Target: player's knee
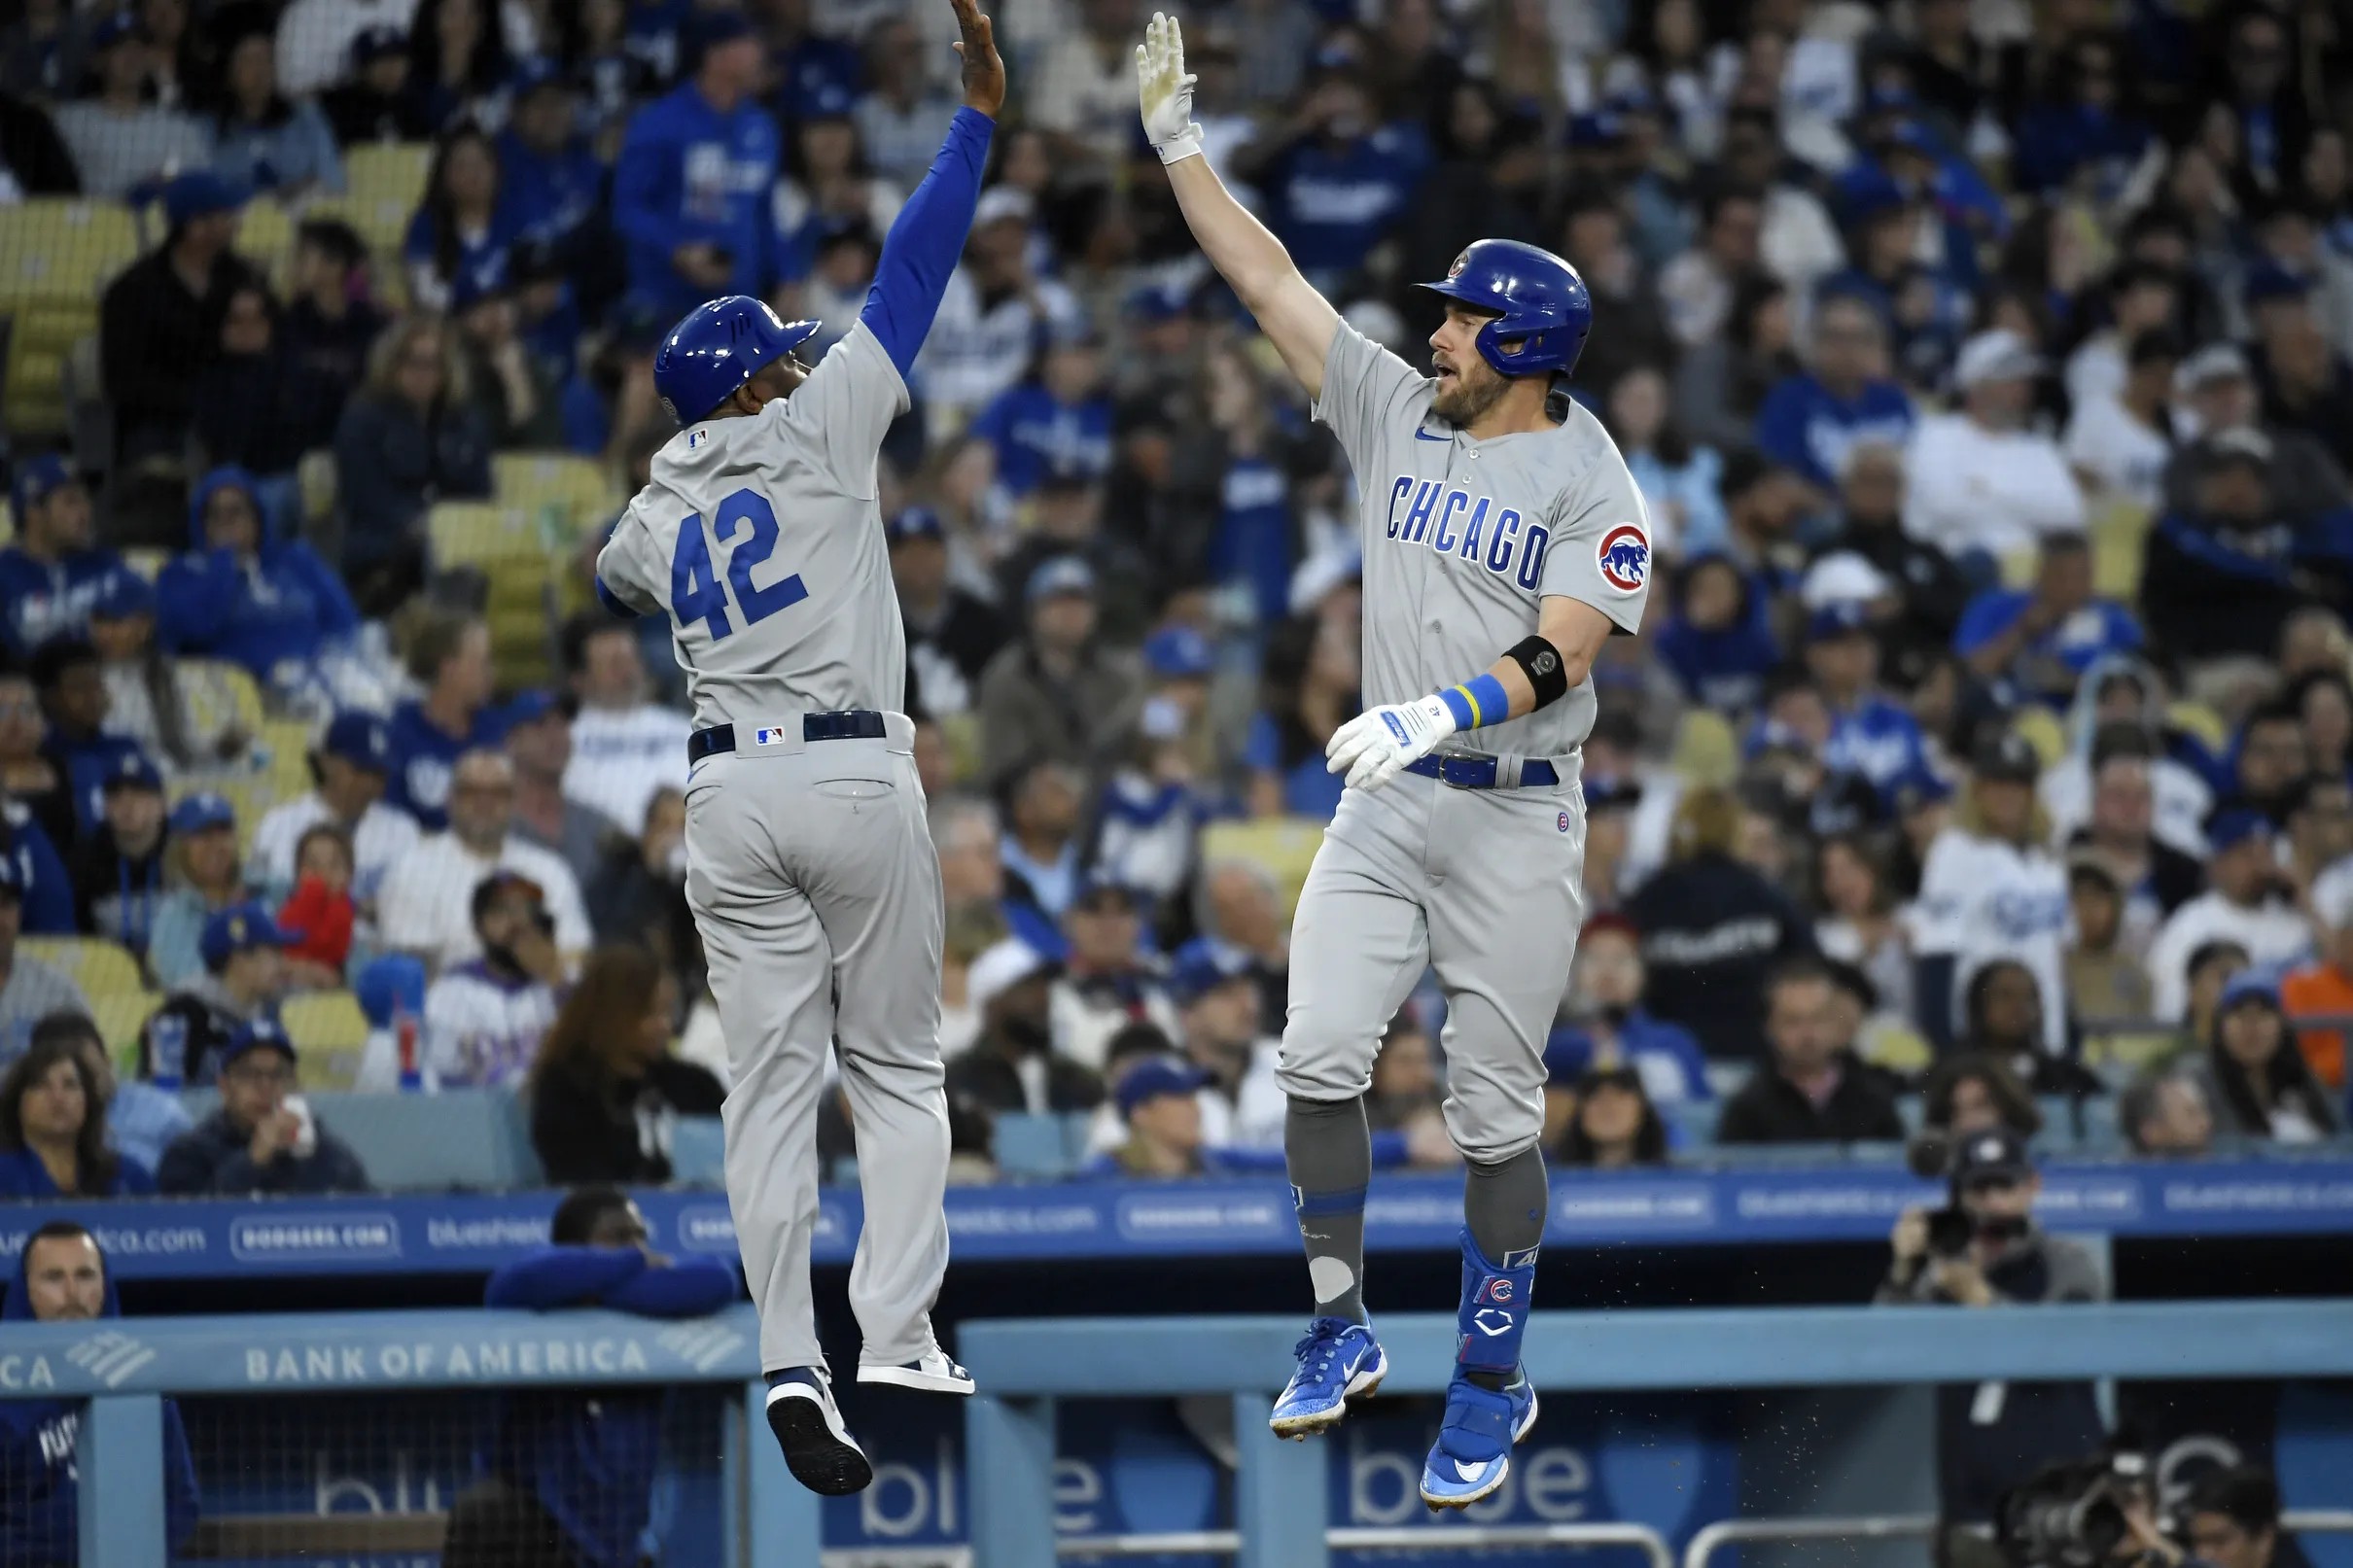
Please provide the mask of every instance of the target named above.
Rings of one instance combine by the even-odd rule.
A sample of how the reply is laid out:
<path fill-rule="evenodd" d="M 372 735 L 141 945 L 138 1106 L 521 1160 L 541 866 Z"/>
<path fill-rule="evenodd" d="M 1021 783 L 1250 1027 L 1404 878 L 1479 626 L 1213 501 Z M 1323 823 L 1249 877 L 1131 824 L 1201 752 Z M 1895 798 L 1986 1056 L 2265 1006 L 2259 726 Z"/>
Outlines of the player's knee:
<path fill-rule="evenodd" d="M 1463 1087 L 1451 1092 L 1443 1109 L 1451 1139 L 1466 1162 L 1490 1166 L 1507 1161 L 1539 1144 L 1543 1129 L 1543 1104 L 1540 1093 L 1531 1098 L 1500 1093 L 1491 1088 Z"/>
<path fill-rule="evenodd" d="M 1293 1098 L 1329 1101 L 1352 1098 L 1368 1092 L 1379 1039 L 1359 1032 L 1317 1027 L 1309 1010 L 1295 1010 L 1285 1030 L 1277 1068 L 1278 1083 Z"/>

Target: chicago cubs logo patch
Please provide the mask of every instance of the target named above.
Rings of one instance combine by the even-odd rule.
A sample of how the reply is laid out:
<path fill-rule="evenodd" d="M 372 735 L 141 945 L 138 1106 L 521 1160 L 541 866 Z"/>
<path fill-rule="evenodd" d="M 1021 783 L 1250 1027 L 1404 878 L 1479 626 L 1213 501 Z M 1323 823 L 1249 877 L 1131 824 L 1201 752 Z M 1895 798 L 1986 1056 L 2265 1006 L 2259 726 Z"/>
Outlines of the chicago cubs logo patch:
<path fill-rule="evenodd" d="M 1570 815 L 1564 810 L 1558 813 L 1557 823 L 1558 830 L 1563 833 L 1568 832 L 1570 828 Z"/>
<path fill-rule="evenodd" d="M 1597 548 L 1598 567 L 1604 581 L 1620 594 L 1633 594 L 1642 589 L 1646 582 L 1650 558 L 1650 546 L 1641 530 L 1632 523 L 1621 523 L 1606 530 Z"/>

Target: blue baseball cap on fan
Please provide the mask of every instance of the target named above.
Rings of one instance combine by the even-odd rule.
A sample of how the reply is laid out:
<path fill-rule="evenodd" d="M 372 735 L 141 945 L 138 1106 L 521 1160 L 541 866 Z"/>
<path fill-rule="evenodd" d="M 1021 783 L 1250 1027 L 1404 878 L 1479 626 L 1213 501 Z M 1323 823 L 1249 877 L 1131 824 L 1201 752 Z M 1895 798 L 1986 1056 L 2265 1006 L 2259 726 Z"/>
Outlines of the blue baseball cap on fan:
<path fill-rule="evenodd" d="M 1132 1115 L 1137 1108 L 1153 1098 L 1193 1094 L 1207 1083 L 1207 1076 L 1199 1069 L 1170 1058 L 1149 1058 L 1133 1065 L 1119 1078 L 1113 1095 L 1123 1117 Z"/>

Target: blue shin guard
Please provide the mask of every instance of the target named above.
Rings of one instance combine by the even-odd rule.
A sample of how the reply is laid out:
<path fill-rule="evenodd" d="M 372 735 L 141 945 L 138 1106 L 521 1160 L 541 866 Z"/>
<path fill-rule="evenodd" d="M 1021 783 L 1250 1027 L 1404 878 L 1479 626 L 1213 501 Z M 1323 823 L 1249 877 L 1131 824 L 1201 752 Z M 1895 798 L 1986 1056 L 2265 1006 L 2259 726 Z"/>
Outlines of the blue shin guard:
<path fill-rule="evenodd" d="M 1510 1449 L 1532 1425 L 1537 1413 L 1537 1396 L 1520 1369 L 1520 1350 L 1530 1304 L 1537 1252 L 1532 1248 L 1507 1254 L 1501 1267 L 1488 1261 L 1466 1230 L 1461 1237 L 1463 1263 L 1457 1363 L 1440 1433 L 1427 1458 L 1421 1485 L 1422 1498 L 1433 1509 L 1464 1507 L 1494 1492 L 1507 1477 Z M 1502 1384 L 1491 1389 L 1472 1375 Z"/>

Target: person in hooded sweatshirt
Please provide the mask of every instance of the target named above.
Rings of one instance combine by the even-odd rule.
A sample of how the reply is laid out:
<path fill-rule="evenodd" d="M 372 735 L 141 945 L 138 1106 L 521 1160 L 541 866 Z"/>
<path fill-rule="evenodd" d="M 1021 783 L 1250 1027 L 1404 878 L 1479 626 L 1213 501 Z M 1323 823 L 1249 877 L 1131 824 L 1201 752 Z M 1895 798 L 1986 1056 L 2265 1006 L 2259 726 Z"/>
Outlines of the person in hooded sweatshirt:
<path fill-rule="evenodd" d="M 1729 555 L 1708 551 L 1688 559 L 1676 580 L 1673 613 L 1657 641 L 1658 654 L 1691 701 L 1723 714 L 1753 711 L 1762 699 L 1768 678 L 1782 659 L 1768 620 L 1764 596 Z"/>
<path fill-rule="evenodd" d="M 12 1568 L 76 1568 L 80 1562 L 78 1440 L 84 1400 L 0 1399 L 0 1562 Z M 0 1306 L 0 1323 L 86 1322 L 122 1315 L 108 1263 L 94 1237 L 79 1223 L 57 1219 L 40 1226 L 26 1240 Z M 198 1518 L 200 1502 L 193 1457 L 176 1401 L 161 1400 L 167 1542 L 176 1549 L 188 1540 Z"/>
<path fill-rule="evenodd" d="M 659 1389 L 598 1388 L 511 1394 L 502 1398 L 476 1465 L 483 1477 L 453 1504 L 441 1557 L 442 1568 L 635 1568 L 641 1563 L 669 1394 Z M 737 1264 L 707 1256 L 669 1260 L 650 1249 L 645 1220 L 625 1194 L 611 1186 L 577 1189 L 557 1208 L 550 1224 L 550 1243 L 498 1270 L 487 1283 L 486 1307 L 542 1310 L 592 1307 L 656 1318 L 697 1317 L 717 1311 L 743 1295 Z"/>
<path fill-rule="evenodd" d="M 2152 796 L 2152 826 L 2155 838 L 2184 855 L 2202 856 L 2205 849 L 2204 823 L 2217 802 L 2208 774 L 2214 763 L 2195 740 L 2168 726 L 2166 683 L 2155 668 L 2133 653 L 2116 653 L 2092 661 L 2079 680 L 2067 717 L 2067 753 L 2044 772 L 2037 785 L 2038 799 L 2048 815 L 2054 844 L 2064 844 L 2091 819 L 2098 755 L 2122 752 L 2129 744 L 2120 731 L 2132 728 L 2140 732 Z"/>
<path fill-rule="evenodd" d="M 342 582 L 304 541 L 278 540 L 251 473 L 225 466 L 206 474 L 193 486 L 190 506 L 191 549 L 165 567 L 158 581 L 159 630 L 163 644 L 175 653 L 223 659 L 241 665 L 263 684 L 290 684 L 334 642 L 356 630 L 360 616 Z"/>

